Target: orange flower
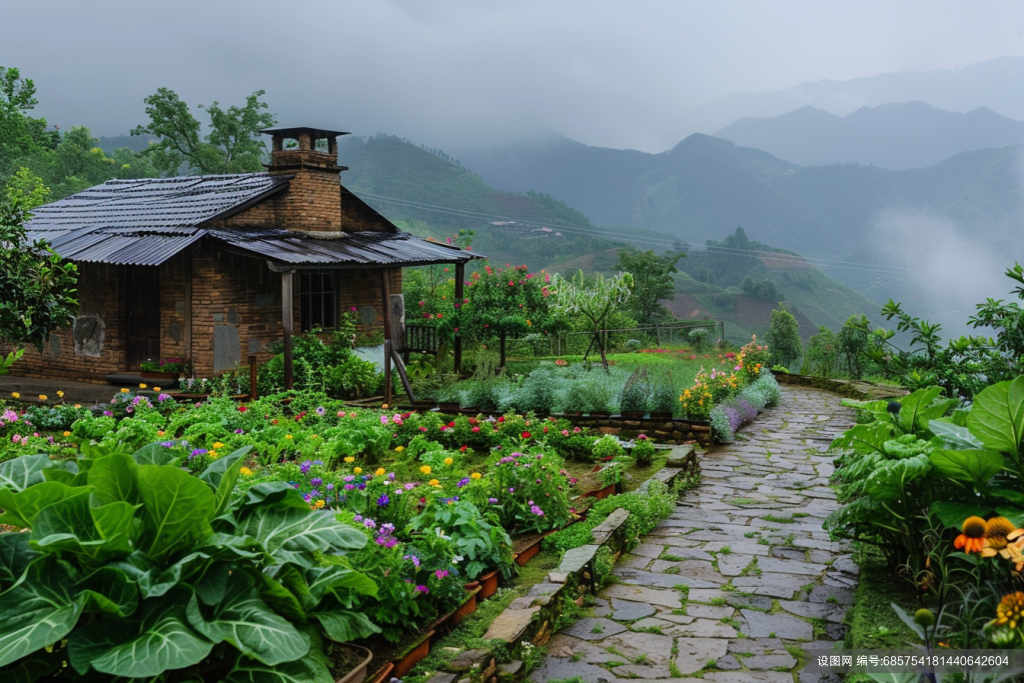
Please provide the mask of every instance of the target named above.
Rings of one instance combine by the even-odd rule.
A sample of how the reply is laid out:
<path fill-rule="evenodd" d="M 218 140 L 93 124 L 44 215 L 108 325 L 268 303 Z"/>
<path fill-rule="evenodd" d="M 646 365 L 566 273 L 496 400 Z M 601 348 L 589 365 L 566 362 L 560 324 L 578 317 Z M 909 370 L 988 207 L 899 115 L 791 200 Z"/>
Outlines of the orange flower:
<path fill-rule="evenodd" d="M 986 521 L 980 517 L 970 516 L 964 523 L 962 527 L 962 532 L 954 541 L 954 547 L 958 549 L 964 549 L 965 553 L 980 552 L 985 542 Z"/>
<path fill-rule="evenodd" d="M 1024 555 L 1021 551 L 1021 547 L 1024 542 L 1024 529 L 1017 529 L 1014 524 L 1004 517 L 994 517 L 986 522 L 984 546 L 981 551 L 982 557 L 994 557 L 998 555 L 1015 563 L 1017 570 L 1024 568 Z"/>

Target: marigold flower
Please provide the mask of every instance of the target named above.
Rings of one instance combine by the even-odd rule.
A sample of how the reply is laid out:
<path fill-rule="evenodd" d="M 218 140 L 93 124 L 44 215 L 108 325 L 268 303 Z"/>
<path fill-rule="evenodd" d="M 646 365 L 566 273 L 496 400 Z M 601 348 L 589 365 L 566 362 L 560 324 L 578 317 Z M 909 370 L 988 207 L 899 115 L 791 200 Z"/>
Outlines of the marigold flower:
<path fill-rule="evenodd" d="M 475 480 L 478 479 L 482 478 L 482 474 L 478 472 L 473 472 L 470 476 L 470 478 Z"/>
<path fill-rule="evenodd" d="M 444 463 L 446 465 L 451 466 L 454 462 L 453 458 L 449 457 L 445 458 Z"/>
<path fill-rule="evenodd" d="M 326 502 L 322 499 L 318 499 L 315 504 L 316 508 L 316 509 L 320 509 L 324 507 Z"/>
<path fill-rule="evenodd" d="M 1018 623 L 1024 622 L 1024 592 L 1017 591 L 1003 597 L 997 607 L 997 615 L 995 619 L 989 622 L 989 626 L 1008 626 L 1012 630 L 1017 628 Z"/>
<path fill-rule="evenodd" d="M 45 401 L 49 398 L 46 395 L 42 394 L 41 393 L 38 397 L 40 401 Z"/>
<path fill-rule="evenodd" d="M 64 430 L 63 435 L 65 438 L 71 436 L 71 432 L 69 431 L 65 431 Z"/>
<path fill-rule="evenodd" d="M 285 435 L 285 439 L 291 440 L 293 437 L 292 435 L 288 434 L 289 435 Z"/>
<path fill-rule="evenodd" d="M 123 386 L 120 390 L 120 393 L 129 393 L 129 389 L 124 387 Z"/>
<path fill-rule="evenodd" d="M 61 390 L 59 390 L 58 389 L 57 394 L 59 398 L 63 398 L 64 394 L 65 393 Z"/>
<path fill-rule="evenodd" d="M 20 396 L 19 392 L 12 392 L 11 395 L 14 399 L 19 399 L 20 397 Z"/>
<path fill-rule="evenodd" d="M 344 458 L 344 462 L 348 464 L 354 463 L 355 459 L 353 456 L 348 456 Z"/>
<path fill-rule="evenodd" d="M 429 475 L 431 472 L 431 467 L 427 465 L 425 465 L 420 467 L 420 471 L 422 474 Z"/>
<path fill-rule="evenodd" d="M 355 467 L 353 470 L 354 474 L 359 474 L 363 471 L 361 467 Z"/>
<path fill-rule="evenodd" d="M 155 392 L 159 392 L 161 391 L 161 387 L 153 387 L 153 391 Z M 63 396 L 63 392 L 59 392 L 57 393 L 61 396 Z"/>
<path fill-rule="evenodd" d="M 397 446 L 394 450 L 399 453 L 403 452 L 405 449 L 405 447 L 403 446 Z"/>
<path fill-rule="evenodd" d="M 163 430 L 159 430 L 158 432 L 158 436 L 163 436 L 165 435 L 165 431 Z M 70 434 L 68 433 L 64 434 L 66 435 Z"/>
<path fill-rule="evenodd" d="M 247 476 L 251 476 L 253 473 L 251 469 L 247 467 L 243 466 L 244 467 L 241 467 L 239 471 L 241 475 Z"/>
<path fill-rule="evenodd" d="M 140 389 L 145 389 L 147 388 L 147 384 L 143 383 L 141 383 L 138 385 Z"/>
<path fill-rule="evenodd" d="M 218 441 L 213 444 L 213 448 L 218 449 L 223 448 L 224 444 Z"/>
<path fill-rule="evenodd" d="M 376 477 L 377 476 L 382 476 L 386 474 L 386 470 L 383 468 L 378 468 L 375 472 Z"/>
<path fill-rule="evenodd" d="M 985 540 L 986 523 L 983 518 L 975 516 L 970 516 L 964 523 L 962 527 L 962 533 L 955 538 L 954 543 L 954 547 L 958 549 L 964 549 L 964 553 L 980 552 L 984 544 Z"/>
<path fill-rule="evenodd" d="M 427 483 L 431 486 L 437 487 L 441 485 L 440 484 L 439 480 L 435 478 L 436 479 L 432 479 Z"/>

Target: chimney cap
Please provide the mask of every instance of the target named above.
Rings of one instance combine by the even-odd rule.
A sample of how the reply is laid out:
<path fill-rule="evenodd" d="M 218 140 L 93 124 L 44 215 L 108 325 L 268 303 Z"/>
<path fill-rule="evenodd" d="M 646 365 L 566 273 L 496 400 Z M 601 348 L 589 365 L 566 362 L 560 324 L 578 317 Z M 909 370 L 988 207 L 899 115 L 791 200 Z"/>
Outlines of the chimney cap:
<path fill-rule="evenodd" d="M 282 127 L 263 129 L 258 132 L 278 137 L 296 139 L 301 133 L 309 134 L 312 139 L 333 138 L 344 135 L 351 134 L 348 132 L 336 131 L 324 128 L 305 126 L 297 126 L 293 127 Z"/>

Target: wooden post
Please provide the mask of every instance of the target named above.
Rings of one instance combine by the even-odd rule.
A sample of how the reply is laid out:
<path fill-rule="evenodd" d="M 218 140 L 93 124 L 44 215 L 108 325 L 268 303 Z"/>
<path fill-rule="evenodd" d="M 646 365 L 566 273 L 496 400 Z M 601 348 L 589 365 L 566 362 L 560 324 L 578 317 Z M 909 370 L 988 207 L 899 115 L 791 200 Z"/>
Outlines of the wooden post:
<path fill-rule="evenodd" d="M 499 367 L 505 367 L 506 351 L 506 337 L 504 331 L 500 335 L 500 356 Z"/>
<path fill-rule="evenodd" d="M 461 309 L 464 302 L 464 290 L 465 268 L 464 263 L 455 263 L 455 304 Z M 462 355 L 462 342 L 461 333 L 456 331 L 454 334 L 454 372 L 457 376 L 461 374 Z M 461 318 L 456 314 L 456 321 Z"/>
<path fill-rule="evenodd" d="M 390 302 L 390 290 L 388 277 L 389 271 L 383 267 L 380 271 L 380 283 L 383 300 L 384 348 L 384 374 L 385 378 L 384 397 L 384 403 L 390 405 L 392 401 L 391 352 L 393 347 Z"/>
<path fill-rule="evenodd" d="M 258 392 L 257 381 L 258 377 L 257 362 L 257 356 L 252 354 L 248 356 L 250 385 L 249 400 L 254 401 L 258 399 Z"/>
<path fill-rule="evenodd" d="M 292 344 L 293 322 L 293 272 L 282 272 L 282 310 L 284 377 L 286 390 L 291 390 L 293 386 L 293 365 Z"/>

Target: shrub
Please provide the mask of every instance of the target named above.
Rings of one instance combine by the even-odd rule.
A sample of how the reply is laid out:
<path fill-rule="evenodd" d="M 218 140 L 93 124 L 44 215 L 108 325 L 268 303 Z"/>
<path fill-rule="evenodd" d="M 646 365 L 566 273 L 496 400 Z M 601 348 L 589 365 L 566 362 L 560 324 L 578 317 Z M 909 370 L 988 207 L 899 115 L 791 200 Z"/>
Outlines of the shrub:
<path fill-rule="evenodd" d="M 630 376 L 624 385 L 620 399 L 620 411 L 625 412 L 633 412 L 646 413 L 650 388 L 647 376 L 646 369 L 641 367 Z"/>
<path fill-rule="evenodd" d="M 323 638 L 346 641 L 380 632 L 363 614 L 347 609 L 357 594 L 375 594 L 375 583 L 343 564 L 320 566 L 319 554 L 336 557 L 365 544 L 365 536 L 326 513 L 313 511 L 287 483 L 264 484 L 241 496 L 231 495 L 247 449 L 219 458 L 196 478 L 179 468 L 188 457 L 183 448 L 151 444 L 133 454 L 84 444 L 80 463 L 50 461 L 45 455 L 25 456 L 0 464 L 2 522 L 32 532 L 0 534 L 5 570 L 0 581 L 0 662 L 8 676 L 73 680 L 89 674 L 104 681 L 120 677 L 165 681 L 170 671 L 193 670 L 211 680 L 236 681 L 287 674 L 298 680 L 330 679 Z"/>
<path fill-rule="evenodd" d="M 788 310 L 782 309 L 772 310 L 769 330 L 766 336 L 766 340 L 771 350 L 771 363 L 789 367 L 799 358 L 803 351 L 798 324 L 795 318 Z"/>
<path fill-rule="evenodd" d="M 630 455 L 635 459 L 637 465 L 643 467 L 651 466 L 656 450 L 651 440 L 641 434 L 637 439 Z"/>
<path fill-rule="evenodd" d="M 679 403 L 679 395 L 676 391 L 670 372 L 666 370 L 658 375 L 653 382 L 653 388 L 649 408 L 653 411 L 661 411 L 674 413 Z"/>

